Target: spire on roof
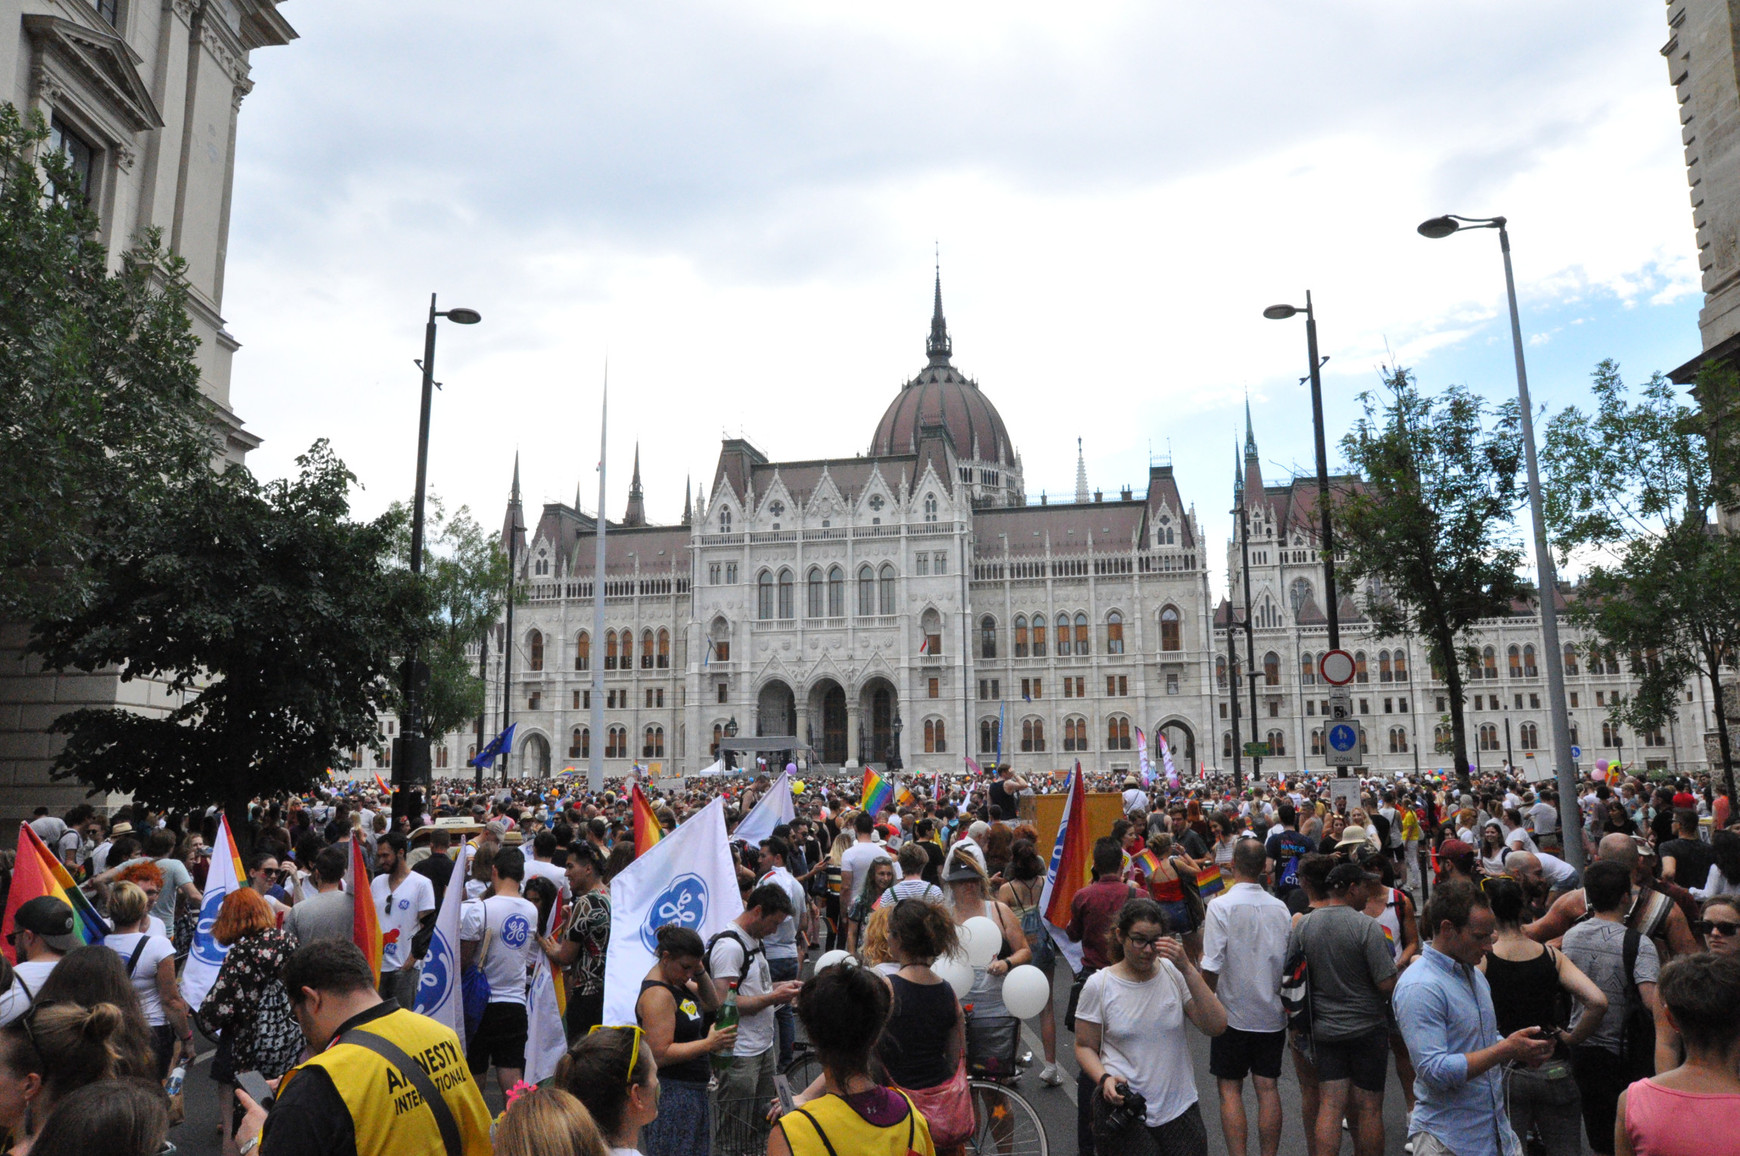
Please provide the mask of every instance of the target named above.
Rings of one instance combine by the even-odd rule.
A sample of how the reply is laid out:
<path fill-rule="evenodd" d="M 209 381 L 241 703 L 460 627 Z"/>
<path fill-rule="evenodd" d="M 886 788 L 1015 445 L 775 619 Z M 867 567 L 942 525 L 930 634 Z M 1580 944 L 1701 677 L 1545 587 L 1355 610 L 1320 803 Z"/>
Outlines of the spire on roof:
<path fill-rule="evenodd" d="M 512 552 L 523 551 L 525 543 L 525 528 L 521 498 L 519 455 L 516 450 L 510 496 L 500 542 L 503 549 Z"/>
<path fill-rule="evenodd" d="M 692 479 L 686 475 L 685 482 L 685 493 L 681 523 L 686 526 L 692 524 L 693 499 L 692 494 Z"/>
<path fill-rule="evenodd" d="M 926 346 L 930 367 L 949 366 L 952 344 L 947 332 L 941 299 L 940 280 L 940 258 L 936 268 L 935 292 L 931 330 Z"/>
<path fill-rule="evenodd" d="M 1239 459 L 1239 455 L 1236 440 L 1235 443 L 1235 479 L 1234 498 L 1235 506 L 1243 505 L 1244 489 L 1244 471 Z"/>
<path fill-rule="evenodd" d="M 624 526 L 642 526 L 646 524 L 644 509 L 643 493 L 640 475 L 638 440 L 635 449 L 634 463 L 627 506 L 623 521 Z"/>
<path fill-rule="evenodd" d="M 1248 393 L 1245 400 L 1246 416 L 1246 426 L 1244 454 L 1248 458 L 1255 458 L 1259 455 L 1255 440 Z"/>
<path fill-rule="evenodd" d="M 1082 439 L 1078 437 L 1078 461 L 1076 474 L 1075 501 L 1079 503 L 1087 503 L 1089 499 L 1088 481 L 1082 446 Z"/>

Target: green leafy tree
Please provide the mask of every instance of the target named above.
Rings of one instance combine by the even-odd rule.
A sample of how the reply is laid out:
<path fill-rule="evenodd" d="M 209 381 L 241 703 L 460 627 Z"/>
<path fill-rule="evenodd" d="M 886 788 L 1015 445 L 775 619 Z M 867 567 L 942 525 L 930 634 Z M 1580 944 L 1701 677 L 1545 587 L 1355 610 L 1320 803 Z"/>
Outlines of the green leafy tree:
<path fill-rule="evenodd" d="M 205 468 L 215 449 L 194 359 L 198 344 L 188 324 L 182 261 L 164 250 L 156 232 L 146 234 L 111 273 L 92 211 L 64 154 L 47 146 L 47 130 L 38 113 L 23 119 L 11 104 L 0 104 L 0 621 L 29 621 L 76 607 L 90 594 L 87 561 L 113 525 L 124 525 L 166 483 Z"/>
<path fill-rule="evenodd" d="M 1385 392 L 1362 394 L 1363 414 L 1342 441 L 1343 454 L 1364 482 L 1339 494 L 1335 504 L 1337 546 L 1347 554 L 1341 570 L 1350 584 L 1364 587 L 1363 607 L 1381 637 L 1419 636 L 1447 686 L 1453 753 L 1458 777 L 1466 789 L 1470 767 L 1463 706 L 1465 665 L 1474 662 L 1473 646 L 1458 643 L 1479 620 L 1509 614 L 1512 602 L 1530 592 L 1518 574 L 1524 558 L 1512 518 L 1522 498 L 1518 477 L 1522 453 L 1515 402 L 1493 407 L 1464 387 L 1451 387 L 1434 398 L 1422 393 L 1408 370 L 1398 368 L 1385 374 Z"/>
<path fill-rule="evenodd" d="M 1629 653 L 1637 688 L 1613 709 L 1611 719 L 1638 732 L 1658 729 L 1673 720 L 1686 682 L 1703 677 L 1718 705 L 1740 649 L 1740 540 L 1710 522 L 1711 511 L 1740 507 L 1740 448 L 1731 429 L 1740 389 L 1733 369 L 1710 365 L 1698 376 L 1698 406 L 1682 400 L 1673 384 L 1657 373 L 1632 397 L 1612 360 L 1603 360 L 1592 373 L 1593 409 L 1567 408 L 1549 421 L 1543 460 L 1547 479 L 1545 507 L 1554 546 L 1563 556 L 1578 552 L 1592 559 L 1571 617 L 1599 636 L 1601 646 Z M 1729 722 L 1720 708 L 1715 712 L 1725 792 L 1735 798 Z"/>
<path fill-rule="evenodd" d="M 95 546 L 89 595 L 75 613 L 39 624 L 31 643 L 51 669 L 117 669 L 122 680 L 160 678 L 173 696 L 160 714 L 119 708 L 76 710 L 57 719 L 52 728 L 68 737 L 53 771 L 103 790 L 126 791 L 153 805 L 201 808 L 220 800 L 240 838 L 246 805 L 254 796 L 313 788 L 353 748 L 378 745 L 377 714 L 388 699 L 396 640 L 410 636 L 429 616 L 427 602 L 405 573 L 383 564 L 403 520 L 394 512 L 362 524 L 349 519 L 348 493 L 353 477 L 322 440 L 298 460 L 299 476 L 261 484 L 244 467 L 194 471 Z"/>

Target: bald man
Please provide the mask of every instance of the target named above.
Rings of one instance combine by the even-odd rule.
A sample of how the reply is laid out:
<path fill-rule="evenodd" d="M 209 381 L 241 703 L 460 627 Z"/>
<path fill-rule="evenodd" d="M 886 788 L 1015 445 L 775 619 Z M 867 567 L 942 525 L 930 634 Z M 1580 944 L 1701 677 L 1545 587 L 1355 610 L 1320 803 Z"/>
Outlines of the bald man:
<path fill-rule="evenodd" d="M 1525 851 L 1513 851 L 1505 856 L 1506 873 L 1521 883 L 1531 899 L 1543 897 L 1545 906 L 1550 906 L 1561 898 L 1579 887 L 1580 879 L 1577 870 L 1556 856 Z"/>
<path fill-rule="evenodd" d="M 1686 917 L 1671 897 L 1657 886 L 1652 870 L 1641 864 L 1639 842 L 1630 836 L 1614 833 L 1602 837 L 1597 848 L 1597 860 L 1620 863 L 1632 874 L 1633 896 L 1626 915 L 1626 925 L 1652 940 L 1663 963 L 1675 956 L 1695 953 L 1700 950 Z M 1579 889 L 1562 895 L 1541 919 L 1524 927 L 1525 934 L 1539 942 L 1546 943 L 1558 940 L 1588 913 L 1585 892 Z"/>

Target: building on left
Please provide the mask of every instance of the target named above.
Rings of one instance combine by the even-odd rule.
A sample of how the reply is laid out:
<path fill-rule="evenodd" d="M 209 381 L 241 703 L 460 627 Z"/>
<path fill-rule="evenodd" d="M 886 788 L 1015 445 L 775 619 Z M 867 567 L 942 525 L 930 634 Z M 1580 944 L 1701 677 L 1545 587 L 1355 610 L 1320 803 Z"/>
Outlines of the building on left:
<path fill-rule="evenodd" d="M 250 55 L 256 49 L 286 45 L 298 35 L 278 10 L 277 0 L 14 0 L 0 6 L 0 99 L 41 115 L 52 131 L 49 146 L 65 152 L 81 175 L 84 189 L 99 218 L 98 236 L 114 268 L 142 232 L 155 226 L 170 249 L 186 260 L 191 327 L 198 338 L 201 386 L 221 432 L 223 456 L 238 463 L 260 442 L 230 406 L 231 363 L 240 342 L 227 329 L 222 310 L 240 108 L 251 88 Z M 28 813 L 35 804 L 63 808 L 85 797 L 82 786 L 51 781 L 49 768 L 61 740 L 45 731 L 57 715 L 82 707 L 122 705 L 147 712 L 173 705 L 161 684 L 140 679 L 124 684 L 112 672 L 47 674 L 25 652 L 26 630 L 21 624 L 0 624 L 0 822 Z"/>

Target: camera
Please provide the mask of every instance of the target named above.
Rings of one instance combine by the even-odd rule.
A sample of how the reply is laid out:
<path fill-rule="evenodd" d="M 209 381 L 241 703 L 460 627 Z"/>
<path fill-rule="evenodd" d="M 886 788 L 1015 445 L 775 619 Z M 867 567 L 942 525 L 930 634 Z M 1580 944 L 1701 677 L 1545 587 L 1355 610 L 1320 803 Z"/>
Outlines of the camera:
<path fill-rule="evenodd" d="M 1122 1133 L 1133 1125 L 1141 1125 L 1145 1122 L 1146 1104 L 1145 1098 L 1131 1089 L 1127 1081 L 1119 1080 L 1114 1082 L 1114 1088 L 1123 1099 L 1122 1103 L 1111 1108 L 1107 1113 L 1105 1119 L 1105 1130 L 1110 1133 Z"/>

